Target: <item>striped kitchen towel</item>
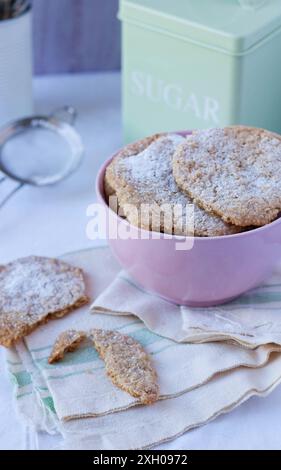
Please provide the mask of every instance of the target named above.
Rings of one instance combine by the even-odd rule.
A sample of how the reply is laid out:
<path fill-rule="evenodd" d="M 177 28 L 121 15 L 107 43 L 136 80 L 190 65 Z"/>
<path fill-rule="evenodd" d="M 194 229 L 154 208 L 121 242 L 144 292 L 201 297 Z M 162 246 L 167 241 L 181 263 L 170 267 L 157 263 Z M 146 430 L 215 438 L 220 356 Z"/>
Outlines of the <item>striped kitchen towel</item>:
<path fill-rule="evenodd" d="M 167 333 L 163 330 L 169 305 L 173 316 L 177 314 L 182 318 L 177 323 L 185 326 L 185 332 L 190 326 L 194 334 L 194 324 L 189 324 L 188 312 L 166 303 L 161 329 L 157 320 L 157 301 L 163 309 L 162 300 L 147 296 L 142 308 L 135 309 L 136 304 L 126 304 L 131 309 L 125 310 L 124 296 L 130 295 L 125 302 L 130 300 L 131 292 L 118 286 L 124 282 L 139 297 L 148 295 L 138 290 L 122 273 L 107 248 L 72 253 L 63 258 L 85 270 L 88 293 L 98 309 L 94 313 L 85 306 L 63 318 L 42 326 L 6 353 L 9 373 L 14 383 L 17 409 L 31 428 L 63 436 L 63 444 L 56 444 L 62 448 L 89 449 L 119 449 L 152 447 L 178 436 L 192 428 L 206 423 L 220 414 L 229 411 L 253 395 L 264 395 L 273 390 L 281 380 L 281 364 L 280 343 L 275 339 L 259 341 L 258 347 L 253 348 L 254 342 L 246 348 L 228 341 L 217 341 L 192 343 L 188 337 L 182 338 L 174 335 L 180 330 L 170 330 L 171 323 L 166 324 Z M 89 329 L 96 327 L 114 329 L 129 334 L 141 342 L 152 357 L 158 373 L 160 388 L 160 401 L 150 406 L 140 406 L 137 400 L 114 386 L 106 376 L 103 363 L 90 343 L 86 343 L 75 352 L 67 354 L 62 362 L 52 365 L 48 365 L 48 356 L 58 334 L 70 328 Z M 117 296 L 116 312 L 109 304 L 110 292 Z M 148 304 L 149 300 L 151 304 L 151 317 L 155 319 L 153 324 L 148 322 Z M 229 330 L 224 338 L 229 340 L 232 334 Z M 133 313 L 124 315 L 122 310 Z M 104 315 L 110 310 L 113 315 Z M 278 318 L 277 309 L 274 315 Z M 205 321 L 203 312 L 201 317 Z M 210 334 L 210 338 L 217 339 Z"/>
<path fill-rule="evenodd" d="M 229 303 L 213 307 L 194 308 L 172 304 L 156 296 L 146 292 L 139 286 L 123 271 L 118 274 L 113 282 L 101 294 L 94 302 L 91 308 L 95 312 L 102 312 L 106 314 L 120 315 L 133 314 L 143 321 L 147 328 L 151 331 L 180 343 L 187 342 L 197 343 L 219 341 L 230 341 L 236 344 L 251 348 L 270 343 L 281 345 L 281 265 L 264 284 L 242 295 Z"/>

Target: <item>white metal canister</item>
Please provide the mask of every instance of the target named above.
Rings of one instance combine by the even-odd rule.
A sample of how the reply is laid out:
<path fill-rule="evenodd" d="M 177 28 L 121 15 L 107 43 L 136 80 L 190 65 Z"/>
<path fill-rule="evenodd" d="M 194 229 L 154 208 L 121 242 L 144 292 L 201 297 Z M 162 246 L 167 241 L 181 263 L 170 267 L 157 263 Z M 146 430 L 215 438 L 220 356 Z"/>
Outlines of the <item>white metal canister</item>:
<path fill-rule="evenodd" d="M 33 110 L 32 89 L 32 44 L 31 33 L 32 29 L 31 22 L 31 8 L 29 8 L 19 16 L 13 18 L 0 21 L 0 126 L 11 120 L 26 116 L 32 114 Z"/>

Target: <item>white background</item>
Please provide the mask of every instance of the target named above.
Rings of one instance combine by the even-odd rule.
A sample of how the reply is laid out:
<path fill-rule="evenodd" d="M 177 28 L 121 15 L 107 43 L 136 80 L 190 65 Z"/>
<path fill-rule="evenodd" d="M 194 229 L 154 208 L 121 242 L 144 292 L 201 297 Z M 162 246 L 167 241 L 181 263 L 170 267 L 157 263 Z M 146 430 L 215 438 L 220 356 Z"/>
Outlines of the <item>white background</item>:
<path fill-rule="evenodd" d="M 84 161 L 78 172 L 58 186 L 40 189 L 34 188 L 25 188 L 0 212 L 0 263 L 4 263 L 18 257 L 33 254 L 48 256 L 56 256 L 67 252 L 89 247 L 105 241 L 94 242 L 87 239 L 86 234 L 87 217 L 86 212 L 87 206 L 95 201 L 94 181 L 97 171 L 102 162 L 121 146 L 120 79 L 119 74 L 100 74 L 96 75 L 82 75 L 36 78 L 34 85 L 36 111 L 47 114 L 57 107 L 69 104 L 77 108 L 79 115 L 76 127 L 81 135 L 86 151 Z M 281 449 L 281 386 L 266 398 L 253 398 L 228 415 L 222 416 L 205 426 L 190 432 L 166 445 L 161 448 L 183 449 Z M 0 351 L 0 449 L 19 449 L 25 447 L 24 428 L 14 412 L 11 386 L 5 370 L 5 361 L 4 350 Z M 40 440 L 46 449 L 57 445 L 54 438 L 46 437 Z M 0 186 L 0 198 L 12 184 Z"/>

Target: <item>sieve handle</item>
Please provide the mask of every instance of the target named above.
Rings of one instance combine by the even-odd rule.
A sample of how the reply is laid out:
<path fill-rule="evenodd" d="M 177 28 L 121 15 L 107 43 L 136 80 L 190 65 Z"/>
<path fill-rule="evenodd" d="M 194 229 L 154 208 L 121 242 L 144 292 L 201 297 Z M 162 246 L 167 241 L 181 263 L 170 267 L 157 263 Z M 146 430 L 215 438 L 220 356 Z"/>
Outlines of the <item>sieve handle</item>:
<path fill-rule="evenodd" d="M 77 116 L 77 112 L 75 108 L 71 106 L 65 106 L 54 110 L 50 116 L 51 118 L 55 118 L 61 121 L 63 121 L 71 125 L 75 123 Z"/>
<path fill-rule="evenodd" d="M 8 193 L 0 203 L 0 209 L 2 209 L 7 202 L 21 189 L 23 188 L 25 184 L 23 183 L 19 183 L 15 188 Z M 2 178 L 0 178 L 0 184 L 6 180 L 6 178 L 4 177 Z"/>

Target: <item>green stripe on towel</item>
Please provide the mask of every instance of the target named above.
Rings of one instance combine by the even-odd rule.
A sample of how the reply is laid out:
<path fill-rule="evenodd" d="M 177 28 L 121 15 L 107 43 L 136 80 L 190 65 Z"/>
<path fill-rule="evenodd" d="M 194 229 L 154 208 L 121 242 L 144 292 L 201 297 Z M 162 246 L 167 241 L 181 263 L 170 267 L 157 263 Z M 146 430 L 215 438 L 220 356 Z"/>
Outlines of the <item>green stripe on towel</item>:
<path fill-rule="evenodd" d="M 23 387 L 32 383 L 32 378 L 30 374 L 26 371 L 19 371 L 21 372 L 13 373 L 11 372 L 12 379 L 13 383 L 17 385 L 19 388 Z"/>
<path fill-rule="evenodd" d="M 281 292 L 258 292 L 254 293 L 251 293 L 245 294 L 241 296 L 229 303 L 229 306 L 245 304 L 246 305 L 258 303 L 277 302 L 281 302 Z"/>
<path fill-rule="evenodd" d="M 56 412 L 53 399 L 51 396 L 47 396 L 49 397 L 42 398 L 42 400 L 44 404 L 46 407 L 47 408 L 55 414 L 56 414 Z"/>

